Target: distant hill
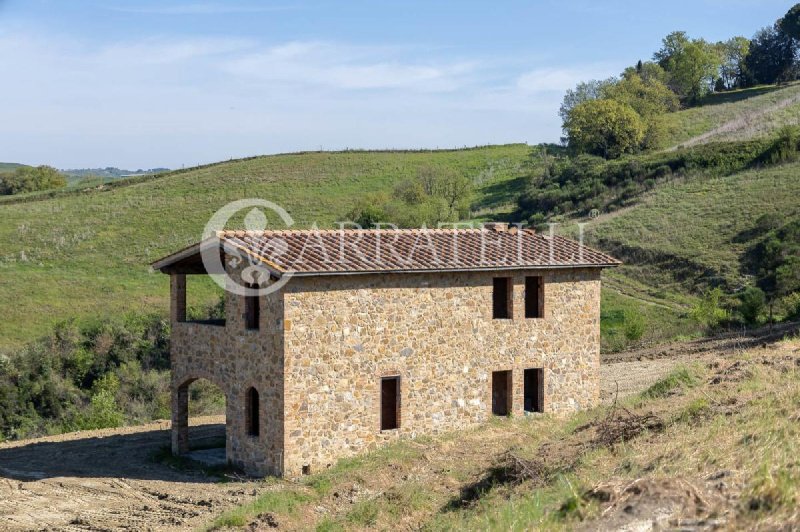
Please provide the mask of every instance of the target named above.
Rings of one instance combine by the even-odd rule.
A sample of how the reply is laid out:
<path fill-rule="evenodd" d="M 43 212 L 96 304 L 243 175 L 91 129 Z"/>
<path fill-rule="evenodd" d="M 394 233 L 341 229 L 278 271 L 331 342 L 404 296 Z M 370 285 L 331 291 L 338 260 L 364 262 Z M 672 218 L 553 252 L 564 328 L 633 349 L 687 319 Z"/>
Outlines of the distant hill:
<path fill-rule="evenodd" d="M 135 176 L 162 173 L 170 170 L 167 168 L 157 168 L 142 170 L 144 169 L 131 170 L 121 169 L 114 167 L 108 167 L 104 168 L 65 169 L 60 171 L 65 175 L 77 177 L 81 178 L 91 176 L 95 177 L 114 178 L 130 177 Z"/>
<path fill-rule="evenodd" d="M 10 173 L 21 167 L 28 166 L 23 164 L 17 163 L 6 163 L 0 162 L 0 173 Z"/>
<path fill-rule="evenodd" d="M 134 177 L 91 188 L 60 191 L 15 202 L 0 203 L 0 266 L 2 278 L 14 281 L 0 284 L 0 348 L 18 345 L 49 330 L 54 321 L 82 315 L 112 315 L 130 311 L 167 311 L 169 292 L 167 276 L 149 272 L 149 262 L 198 240 L 211 214 L 230 201 L 246 198 L 265 198 L 284 206 L 296 221 L 295 227 L 307 227 L 314 222 L 329 227 L 351 209 L 355 201 L 367 194 L 390 190 L 397 181 L 414 175 L 421 166 L 448 167 L 471 177 L 479 188 L 473 210 L 484 217 L 512 210 L 521 183 L 530 171 L 532 147 L 522 144 L 458 150 L 412 151 L 318 152 L 256 157 L 225 162 L 148 177 Z M 190 305 L 202 305 L 216 298 L 216 286 L 204 279 L 190 279 Z M 241 219 L 231 222 L 241 226 Z"/>

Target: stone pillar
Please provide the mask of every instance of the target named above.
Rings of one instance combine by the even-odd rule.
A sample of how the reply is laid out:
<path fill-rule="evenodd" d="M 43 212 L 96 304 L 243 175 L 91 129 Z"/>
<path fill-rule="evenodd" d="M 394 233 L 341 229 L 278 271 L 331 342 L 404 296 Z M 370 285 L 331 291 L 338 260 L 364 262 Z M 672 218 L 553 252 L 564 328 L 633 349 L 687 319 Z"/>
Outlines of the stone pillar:
<path fill-rule="evenodd" d="M 172 273 L 170 277 L 171 292 L 170 297 L 170 313 L 171 323 L 186 321 L 186 275 Z"/>
<path fill-rule="evenodd" d="M 171 445 L 173 454 L 178 455 L 183 454 L 189 451 L 188 417 L 188 384 L 183 385 L 173 389 L 171 402 L 172 412 Z"/>

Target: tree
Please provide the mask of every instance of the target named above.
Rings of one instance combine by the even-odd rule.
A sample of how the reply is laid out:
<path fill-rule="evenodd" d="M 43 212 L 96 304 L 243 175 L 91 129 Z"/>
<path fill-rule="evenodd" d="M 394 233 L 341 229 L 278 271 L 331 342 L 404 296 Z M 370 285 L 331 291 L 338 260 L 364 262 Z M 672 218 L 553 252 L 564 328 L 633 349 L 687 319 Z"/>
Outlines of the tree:
<path fill-rule="evenodd" d="M 658 63 L 650 61 L 644 62 L 640 61 L 637 62 L 636 66 L 626 68 L 622 75 L 623 78 L 627 78 L 633 75 L 637 75 L 645 82 L 657 81 L 665 85 L 668 85 L 669 79 L 669 75 Z"/>
<path fill-rule="evenodd" d="M 12 174 L 0 178 L 0 194 L 15 194 L 57 188 L 61 188 L 66 186 L 66 179 L 57 169 L 44 165 L 36 167 L 25 166 L 17 168 Z"/>
<path fill-rule="evenodd" d="M 643 119 L 646 129 L 645 135 L 642 145 L 646 148 L 658 148 L 662 142 L 665 127 L 664 126 L 663 115 L 668 112 L 675 111 L 679 108 L 679 101 L 676 95 L 663 83 L 654 76 L 650 76 L 646 79 L 642 78 L 637 72 L 626 71 L 618 83 L 605 88 L 603 92 L 604 97 L 630 106 Z"/>
<path fill-rule="evenodd" d="M 685 32 L 673 32 L 665 37 L 662 42 L 662 48 L 654 54 L 654 58 L 659 64 L 670 76 L 670 86 L 681 98 L 691 102 L 695 102 L 707 94 L 711 89 L 717 76 L 721 61 L 716 48 L 702 39 L 690 40 Z"/>
<path fill-rule="evenodd" d="M 564 127 L 568 137 L 570 147 L 579 151 L 602 156 L 606 158 L 616 158 L 625 153 L 634 152 L 640 147 L 645 136 L 646 127 L 642 119 L 630 105 L 607 99 L 599 99 L 581 103 L 571 110 Z"/>
<path fill-rule="evenodd" d="M 564 97 L 559 110 L 559 115 L 562 119 L 562 123 L 566 122 L 570 112 L 577 105 L 588 101 L 600 98 L 605 88 L 616 83 L 616 79 L 612 77 L 604 80 L 590 80 L 586 82 L 581 82 L 576 85 L 575 89 L 568 89 Z"/>
<path fill-rule="evenodd" d="M 749 76 L 746 62 L 750 47 L 750 40 L 741 36 L 736 36 L 726 41 L 718 43 L 718 47 L 722 58 L 722 64 L 720 68 L 720 79 L 722 86 L 726 89 L 742 88 L 749 84 Z"/>
<path fill-rule="evenodd" d="M 796 4 L 790 8 L 784 17 L 778 21 L 780 29 L 787 35 L 795 39 L 800 39 L 800 4 Z"/>
<path fill-rule="evenodd" d="M 653 59 L 666 71 L 668 71 L 670 63 L 677 55 L 683 53 L 690 40 L 686 32 L 682 31 L 676 31 L 667 35 L 662 41 L 662 48 L 654 54 Z"/>
<path fill-rule="evenodd" d="M 763 28 L 757 32 L 751 41 L 748 55 L 745 62 L 747 70 L 752 78 L 752 83 L 770 84 L 797 79 L 797 62 L 798 42 L 782 30 L 778 22 L 772 26 Z"/>

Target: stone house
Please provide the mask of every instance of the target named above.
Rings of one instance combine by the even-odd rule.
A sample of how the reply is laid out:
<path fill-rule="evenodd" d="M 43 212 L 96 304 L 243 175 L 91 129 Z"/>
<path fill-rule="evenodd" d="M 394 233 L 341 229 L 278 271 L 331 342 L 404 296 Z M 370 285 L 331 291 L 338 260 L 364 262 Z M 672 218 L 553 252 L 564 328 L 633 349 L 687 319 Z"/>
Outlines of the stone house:
<path fill-rule="evenodd" d="M 488 224 L 482 229 L 391 230 L 219 231 L 216 236 L 157 261 L 152 267 L 171 276 L 172 450 L 178 454 L 188 451 L 188 384 L 201 377 L 219 386 L 226 396 L 226 459 L 251 474 L 294 477 L 326 469 L 339 459 L 395 440 L 468 427 L 497 416 L 568 412 L 596 405 L 599 397 L 599 335 L 601 270 L 620 264 L 616 259 L 562 237 L 545 235 L 500 224 Z M 193 322 L 186 320 L 186 275 L 225 274 L 225 321 Z M 252 284 L 254 267 L 259 271 L 258 282 Z M 212 267 L 203 256 L 218 259 Z"/>

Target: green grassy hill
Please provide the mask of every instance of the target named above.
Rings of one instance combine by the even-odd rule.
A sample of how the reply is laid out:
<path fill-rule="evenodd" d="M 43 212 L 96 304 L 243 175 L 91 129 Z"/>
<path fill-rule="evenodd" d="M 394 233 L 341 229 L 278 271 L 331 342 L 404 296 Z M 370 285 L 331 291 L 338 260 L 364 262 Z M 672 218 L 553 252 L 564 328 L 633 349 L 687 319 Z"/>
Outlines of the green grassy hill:
<path fill-rule="evenodd" d="M 653 287 L 649 292 L 656 297 L 670 291 L 677 292 L 696 291 L 712 282 L 722 283 L 735 290 L 747 281 L 740 268 L 745 251 L 759 235 L 751 234 L 756 221 L 764 213 L 777 214 L 787 223 L 800 217 L 800 162 L 758 170 L 751 170 L 720 178 L 692 180 L 661 187 L 633 207 L 600 219 L 588 227 L 588 237 L 602 248 L 612 250 L 628 262 L 618 273 Z"/>
<path fill-rule="evenodd" d="M 270 156 L 233 161 L 147 178 L 136 178 L 86 190 L 65 190 L 22 198 L 10 198 L 0 204 L 0 306 L 4 318 L 0 323 L 0 348 L 17 346 L 45 332 L 58 320 L 84 315 L 112 315 L 129 311 L 167 310 L 168 284 L 165 276 L 150 272 L 148 263 L 199 239 L 210 214 L 230 201 L 245 198 L 265 198 L 284 206 L 296 220 L 296 227 L 308 227 L 312 222 L 328 227 L 347 213 L 356 199 L 372 192 L 389 191 L 397 180 L 414 176 L 421 165 L 450 167 L 471 177 L 479 189 L 473 206 L 476 216 L 511 210 L 531 160 L 531 148 L 524 144 L 447 151 L 310 153 Z M 192 278 L 199 285 L 190 290 L 190 304 L 202 305 L 216 297 L 214 284 Z"/>
<path fill-rule="evenodd" d="M 22 164 L 18 163 L 8 163 L 0 162 L 0 174 L 7 173 L 13 173 L 16 169 L 27 165 Z"/>
<path fill-rule="evenodd" d="M 765 86 L 714 94 L 710 96 L 700 105 L 667 115 L 667 126 L 669 133 L 666 145 L 672 147 L 714 141 L 744 140 L 767 135 L 784 125 L 796 125 L 800 123 L 800 82 L 783 87 Z"/>
<path fill-rule="evenodd" d="M 394 182 L 415 175 L 420 166 L 449 167 L 474 179 L 478 190 L 472 206 L 472 219 L 496 218 L 510 213 L 532 170 L 539 162 L 539 151 L 522 144 L 457 150 L 430 151 L 303 153 L 258 157 L 215 164 L 153 176 L 138 177 L 0 199 L 0 305 L 4 318 L 0 324 L 0 349 L 18 346 L 48 331 L 54 322 L 75 316 L 116 314 L 128 311 L 167 311 L 167 279 L 148 270 L 150 261 L 197 240 L 210 214 L 232 200 L 251 197 L 268 199 L 286 207 L 297 223 L 294 227 L 329 226 L 348 212 L 356 200 L 368 194 L 391 190 Z M 747 232 L 758 215 L 772 210 L 793 217 L 800 185 L 798 164 L 710 179 L 690 172 L 676 180 L 661 182 L 635 205 L 601 216 L 589 230 L 593 242 L 622 256 L 629 264 L 608 274 L 603 306 L 604 349 L 623 348 L 629 316 L 645 316 L 647 324 L 642 340 L 657 341 L 698 332 L 685 315 L 703 281 L 717 276 L 733 287 L 741 283 L 740 259 L 749 242 L 736 237 Z M 800 103 L 786 104 L 800 98 L 800 83 L 785 87 L 764 87 L 712 96 L 705 105 L 671 114 L 674 142 L 682 142 L 746 116 L 748 128 L 727 130 L 718 135 L 756 135 L 800 117 Z M 191 279 L 199 286 L 192 288 L 190 304 L 203 306 L 216 297 L 216 287 L 206 280 Z"/>

